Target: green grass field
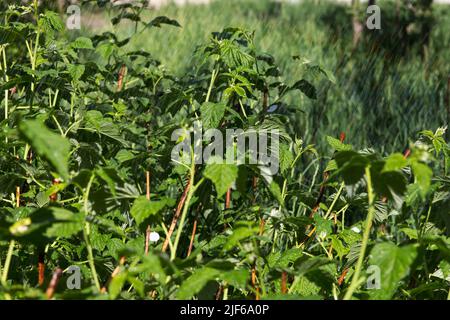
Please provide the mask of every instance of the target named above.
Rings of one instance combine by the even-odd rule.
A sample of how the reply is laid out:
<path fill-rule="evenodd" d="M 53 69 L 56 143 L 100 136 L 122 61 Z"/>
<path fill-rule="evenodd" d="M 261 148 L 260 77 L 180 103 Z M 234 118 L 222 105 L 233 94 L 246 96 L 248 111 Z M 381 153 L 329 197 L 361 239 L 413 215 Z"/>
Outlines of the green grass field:
<path fill-rule="evenodd" d="M 331 84 L 326 81 L 315 80 L 320 89 L 318 99 L 312 102 L 297 93 L 289 99 L 298 112 L 292 115 L 298 124 L 297 133 L 308 142 L 323 146 L 324 134 L 337 135 L 343 130 L 347 135 L 348 141 L 356 146 L 371 145 L 387 152 L 403 150 L 408 144 L 408 137 L 414 137 L 417 132 L 425 128 L 434 129 L 447 123 L 448 117 L 445 96 L 447 92 L 447 78 L 450 74 L 450 7 L 443 5 L 434 5 L 435 25 L 433 29 L 427 55 L 423 59 L 416 49 L 405 55 L 396 56 L 390 51 L 396 47 L 395 43 L 375 51 L 368 39 L 357 51 L 352 51 L 351 8 L 323 1 L 307 1 L 299 5 L 291 4 L 277 5 L 268 1 L 219 1 L 206 5 L 167 6 L 147 14 L 149 19 L 154 16 L 165 15 L 178 21 L 183 28 L 166 27 L 161 30 L 144 31 L 144 35 L 135 37 L 129 50 L 144 49 L 149 51 L 175 74 L 181 76 L 199 62 L 192 53 L 197 46 L 205 42 L 213 31 L 219 31 L 225 26 L 241 27 L 255 31 L 257 48 L 273 54 L 280 66 L 284 77 L 293 82 L 300 77 L 303 71 L 298 61 L 290 58 L 296 54 L 321 65 L 331 71 L 336 76 L 336 84 Z M 382 2 L 382 30 L 378 33 L 382 39 L 389 39 L 394 32 L 391 24 L 393 12 L 391 2 Z M 134 31 L 133 25 L 121 24 L 114 29 L 124 36 Z M 370 37 L 371 30 L 363 36 Z"/>

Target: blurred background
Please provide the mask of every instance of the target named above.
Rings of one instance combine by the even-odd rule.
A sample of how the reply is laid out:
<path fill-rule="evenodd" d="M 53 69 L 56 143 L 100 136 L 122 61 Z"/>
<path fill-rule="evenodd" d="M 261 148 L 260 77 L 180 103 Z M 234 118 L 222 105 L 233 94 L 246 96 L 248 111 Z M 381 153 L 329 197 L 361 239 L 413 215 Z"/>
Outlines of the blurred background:
<path fill-rule="evenodd" d="M 260 0 L 150 0 L 143 12 L 148 21 L 157 16 L 167 16 L 180 22 L 181 28 L 166 27 L 139 31 L 125 48 L 130 51 L 141 49 L 148 51 L 165 66 L 168 71 L 179 77 L 194 69 L 199 62 L 196 58 L 195 49 L 209 38 L 212 32 L 231 26 L 244 28 L 255 32 L 255 43 L 258 49 L 274 56 L 287 83 L 301 78 L 303 72 L 299 61 L 291 58 L 298 56 L 316 63 L 330 71 L 337 80 L 333 83 L 319 78 L 314 80 L 318 90 L 317 100 L 310 100 L 298 93 L 292 93 L 289 98 L 292 114 L 298 135 L 308 143 L 314 143 L 320 148 L 326 144 L 325 135 L 338 136 L 341 131 L 346 133 L 348 142 L 358 147 L 369 146 L 387 152 L 404 150 L 421 129 L 433 130 L 448 124 L 450 116 L 450 0 L 372 0 L 368 1 L 346 0 L 292 0 L 282 1 Z M 113 26 L 109 20 L 117 14 L 110 6 L 102 6 L 107 0 L 85 1 L 61 1 L 46 2 L 50 6 L 56 6 L 64 16 L 67 5 L 72 3 L 81 4 L 81 30 L 67 32 L 68 36 L 74 38 L 82 34 L 97 34 L 108 30 L 117 32 L 120 38 L 125 38 L 136 32 L 134 23 L 127 20 Z M 370 30 L 366 27 L 367 7 L 374 4 L 381 8 L 381 30 Z M 129 2 L 134 0 L 110 0 L 117 4 Z"/>

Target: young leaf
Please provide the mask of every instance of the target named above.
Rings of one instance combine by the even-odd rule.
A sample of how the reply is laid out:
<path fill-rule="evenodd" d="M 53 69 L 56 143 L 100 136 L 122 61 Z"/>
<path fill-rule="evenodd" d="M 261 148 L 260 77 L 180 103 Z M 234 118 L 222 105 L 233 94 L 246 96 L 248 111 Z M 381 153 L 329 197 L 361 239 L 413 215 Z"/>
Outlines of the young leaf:
<path fill-rule="evenodd" d="M 36 153 L 45 160 L 67 181 L 69 177 L 68 163 L 70 150 L 70 145 L 69 141 L 60 135 L 50 131 L 42 122 L 35 120 L 28 120 L 26 121 L 21 121 L 19 125 L 19 131 L 21 135 L 31 146 Z"/>
<path fill-rule="evenodd" d="M 293 89 L 297 89 L 304 93 L 308 98 L 313 99 L 317 99 L 317 94 L 316 89 L 311 83 L 304 79 L 298 81 L 290 88 Z"/>
<path fill-rule="evenodd" d="M 201 291 L 202 288 L 206 285 L 208 281 L 213 280 L 219 275 L 220 271 L 216 269 L 208 267 L 204 267 L 197 270 L 189 277 L 182 283 L 177 293 L 177 298 L 185 300 L 191 298 L 196 294 Z"/>
<path fill-rule="evenodd" d="M 207 179 L 211 180 L 214 184 L 216 189 L 217 195 L 219 198 L 223 195 L 236 179 L 238 175 L 238 168 L 235 164 L 213 163 L 209 163 L 206 167 L 204 171 L 204 175 Z"/>
<path fill-rule="evenodd" d="M 121 291 L 123 286 L 124 286 L 128 276 L 128 272 L 122 272 L 118 274 L 111 280 L 111 281 L 109 285 L 109 294 L 112 299 L 115 299 L 119 295 Z"/>
<path fill-rule="evenodd" d="M 411 165 L 416 181 L 416 182 L 419 187 L 420 192 L 423 198 L 427 194 L 431 184 L 431 180 L 433 173 L 431 169 L 425 164 L 421 163 L 417 161 L 413 161 Z"/>
<path fill-rule="evenodd" d="M 335 159 L 338 167 L 342 175 L 344 180 L 347 185 L 352 185 L 358 183 L 362 179 L 364 175 L 365 169 L 369 162 L 367 158 L 360 154 L 356 152 L 352 151 L 340 151 L 335 155 Z"/>
<path fill-rule="evenodd" d="M 220 103 L 204 102 L 200 108 L 201 114 L 202 123 L 205 129 L 213 128 L 217 128 L 220 124 L 223 118 L 225 113 L 226 105 L 222 103 Z"/>
<path fill-rule="evenodd" d="M 240 241 L 249 237 L 256 234 L 259 230 L 257 226 L 250 223 L 242 223 L 238 226 L 235 226 L 235 228 L 232 233 L 229 237 L 226 244 L 224 246 L 224 250 L 229 250 L 235 247 L 239 242 Z"/>
<path fill-rule="evenodd" d="M 331 147 L 337 151 L 347 151 L 352 150 L 352 146 L 347 144 L 342 143 L 339 139 L 334 138 L 330 136 L 327 136 L 326 138 L 328 143 Z"/>
<path fill-rule="evenodd" d="M 70 45 L 71 48 L 76 49 L 94 49 L 91 39 L 90 39 L 86 37 L 79 37 L 73 41 Z"/>
<path fill-rule="evenodd" d="M 143 222 L 149 217 L 154 223 L 158 218 L 158 214 L 167 204 L 167 200 L 151 201 L 147 200 L 145 196 L 139 196 L 134 202 L 130 212 L 132 217 L 135 219 L 137 224 L 139 225 Z"/>
<path fill-rule="evenodd" d="M 70 64 L 67 68 L 69 73 L 72 78 L 73 81 L 78 81 L 83 75 L 85 71 L 85 66 L 83 65 L 79 65 Z"/>
<path fill-rule="evenodd" d="M 395 171 L 397 171 L 401 169 L 406 166 L 408 162 L 407 161 L 404 156 L 400 153 L 395 153 L 393 154 L 392 154 L 387 158 L 383 168 L 382 172 Z"/>
<path fill-rule="evenodd" d="M 412 264 L 417 256 L 417 250 L 416 246 L 412 245 L 401 247 L 399 247 L 392 243 L 384 242 L 386 243 L 380 243 L 375 245 L 371 252 L 370 264 L 379 267 L 380 271 L 380 289 L 375 289 L 369 290 L 369 294 L 372 299 L 390 299 L 394 294 L 401 280 L 409 273 L 411 264 Z"/>
<path fill-rule="evenodd" d="M 333 225 L 332 221 L 328 219 L 324 219 L 323 217 L 318 214 L 315 214 L 313 218 L 314 218 L 315 225 L 317 229 L 317 233 L 319 236 L 324 235 L 324 236 L 329 235 L 331 234 L 332 230 L 332 225 Z"/>
<path fill-rule="evenodd" d="M 148 27 L 156 27 L 160 28 L 162 24 L 173 25 L 171 26 L 180 27 L 182 26 L 175 20 L 169 18 L 165 16 L 159 16 L 155 18 L 146 25 Z"/>

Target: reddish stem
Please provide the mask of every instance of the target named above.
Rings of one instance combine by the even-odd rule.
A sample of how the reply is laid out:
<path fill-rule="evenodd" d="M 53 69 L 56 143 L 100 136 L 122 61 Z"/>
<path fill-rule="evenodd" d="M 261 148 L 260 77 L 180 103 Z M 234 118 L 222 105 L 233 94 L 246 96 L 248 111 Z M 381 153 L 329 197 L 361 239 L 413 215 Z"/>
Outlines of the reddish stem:
<path fill-rule="evenodd" d="M 47 299 L 52 299 L 53 296 L 59 281 L 61 277 L 63 272 L 61 268 L 57 267 L 54 272 L 51 280 L 46 292 Z"/>
<path fill-rule="evenodd" d="M 148 225 L 146 230 L 145 243 L 145 255 L 148 255 L 149 250 L 150 236 L 151 230 L 150 225 Z"/>
<path fill-rule="evenodd" d="M 108 280 L 105 285 L 101 288 L 101 293 L 105 293 L 107 292 L 107 288 L 112 279 L 120 272 L 120 266 L 121 266 L 125 263 L 126 259 L 124 256 L 122 256 L 119 261 L 119 265 L 117 266 L 116 267 L 111 274 L 110 278 Z"/>
<path fill-rule="evenodd" d="M 117 91 L 120 92 L 122 90 L 123 86 L 123 81 L 126 71 L 126 66 L 124 65 L 122 65 L 119 71 L 118 83 L 117 87 Z"/>
<path fill-rule="evenodd" d="M 20 197 L 21 195 L 20 190 L 20 186 L 16 186 L 16 207 L 20 207 Z"/>
<path fill-rule="evenodd" d="M 404 153 L 404 157 L 405 159 L 408 158 L 411 153 L 411 151 L 408 147 Z"/>
<path fill-rule="evenodd" d="M 169 242 L 170 238 L 174 231 L 178 220 L 180 216 L 182 208 L 183 208 L 190 186 L 190 182 L 188 181 L 178 204 L 176 211 L 172 220 L 171 225 L 166 238 L 163 244 L 162 248 L 162 252 L 166 251 L 169 244 Z"/>
<path fill-rule="evenodd" d="M 57 201 L 57 192 L 55 192 L 51 194 L 49 198 L 51 202 L 53 202 Z M 59 184 L 60 182 L 60 180 L 58 179 L 53 179 L 52 184 L 55 185 Z"/>
<path fill-rule="evenodd" d="M 197 226 L 197 221 L 198 221 L 197 217 L 194 221 L 194 223 L 191 236 L 190 242 L 187 254 L 187 257 L 189 257 L 192 251 L 194 239 L 195 237 Z"/>
<path fill-rule="evenodd" d="M 287 273 L 284 271 L 283 270 L 281 277 L 281 292 L 282 294 L 286 294 L 287 292 Z"/>
<path fill-rule="evenodd" d="M 326 189 L 326 184 L 329 177 L 329 173 L 325 171 L 323 174 L 323 181 L 320 188 L 318 197 L 313 208 L 311 213 L 308 218 L 312 218 L 319 208 Z M 315 226 L 307 235 L 305 239 L 303 240 L 301 244 L 304 244 L 314 233 L 316 229 Z M 345 133 L 341 131 L 340 136 L 340 142 L 343 143 L 346 137 Z M 308 232 L 311 227 L 311 225 L 308 225 L 306 229 Z"/>
<path fill-rule="evenodd" d="M 344 281 L 346 276 L 348 272 L 348 268 L 345 268 L 340 276 L 338 280 L 338 285 L 341 286 Z"/>
<path fill-rule="evenodd" d="M 44 284 L 45 278 L 45 253 L 41 252 L 38 256 L 38 285 L 41 286 Z"/>
<path fill-rule="evenodd" d="M 146 230 L 145 241 L 145 255 L 148 255 L 149 249 L 150 236 L 151 230 L 150 225 L 148 225 Z M 150 172 L 148 171 L 146 171 L 146 197 L 150 202 Z"/>
<path fill-rule="evenodd" d="M 226 197 L 225 209 L 229 209 L 230 208 L 231 200 L 231 188 L 230 188 L 227 190 Z"/>
<path fill-rule="evenodd" d="M 147 200 L 150 200 L 150 171 L 146 171 L 146 196 Z"/>

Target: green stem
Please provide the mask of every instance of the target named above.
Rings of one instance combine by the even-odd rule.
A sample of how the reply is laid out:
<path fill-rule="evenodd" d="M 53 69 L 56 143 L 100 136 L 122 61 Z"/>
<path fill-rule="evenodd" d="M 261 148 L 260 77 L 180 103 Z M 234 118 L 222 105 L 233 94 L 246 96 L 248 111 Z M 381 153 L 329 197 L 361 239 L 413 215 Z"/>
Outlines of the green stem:
<path fill-rule="evenodd" d="M 173 249 L 173 244 L 169 236 L 168 230 L 167 229 L 165 225 L 163 224 L 165 223 L 161 223 L 161 226 L 165 234 L 166 238 L 168 238 L 169 250 L 170 248 L 171 256 L 172 256 L 174 249 L 173 251 L 174 247 Z"/>
<path fill-rule="evenodd" d="M 335 197 L 334 197 L 333 201 L 324 217 L 324 219 L 327 219 L 331 213 L 345 185 L 344 182 L 342 182 L 340 187 Z"/>
<path fill-rule="evenodd" d="M 367 181 L 368 205 L 368 214 L 366 220 L 365 228 L 362 241 L 360 252 L 356 266 L 355 271 L 352 278 L 352 281 L 344 297 L 344 300 L 350 300 L 354 292 L 358 287 L 361 283 L 360 275 L 362 266 L 364 259 L 365 254 L 368 243 L 370 233 L 375 210 L 374 205 L 374 195 L 372 185 L 370 170 L 370 166 L 365 168 L 366 179 Z"/>
<path fill-rule="evenodd" d="M 71 95 L 70 106 L 70 119 L 73 119 L 74 103 L 74 94 L 72 91 Z"/>
<path fill-rule="evenodd" d="M 14 250 L 15 242 L 14 240 L 11 240 L 9 246 L 2 275 L 1 281 L 3 286 L 5 287 L 8 276 L 10 264 L 12 259 L 12 255 Z"/>
<path fill-rule="evenodd" d="M 245 109 L 242 103 L 241 99 L 239 99 L 239 104 L 242 112 L 245 118 L 247 119 L 247 115 L 245 111 Z"/>
<path fill-rule="evenodd" d="M 101 289 L 100 282 L 99 282 L 96 270 L 95 265 L 92 246 L 90 242 L 90 223 L 86 221 L 83 231 L 84 240 L 86 244 L 86 246 L 88 253 L 88 258 L 89 264 L 96 288 L 100 291 Z M 84 203 L 83 203 L 85 215 L 89 214 L 88 213 L 88 200 L 90 191 L 93 181 L 95 177 L 95 174 L 92 174 L 88 183 L 84 197 Z"/>
<path fill-rule="evenodd" d="M 27 160 L 27 158 L 29 151 L 31 148 L 31 146 L 27 143 L 24 148 L 24 152 L 23 159 L 26 160 Z"/>
<path fill-rule="evenodd" d="M 5 46 L 3 46 L 2 49 L 3 64 L 3 68 L 1 69 L 4 69 L 6 83 L 7 82 L 9 81 L 9 78 L 7 74 L 8 68 L 7 70 L 6 51 Z M 9 116 L 9 108 L 8 104 L 9 100 L 9 92 L 7 88 L 4 92 L 5 98 L 5 119 L 8 120 Z M 5 137 L 5 143 L 8 143 L 8 137 Z M 8 125 L 7 121 L 6 121 L 6 125 L 8 126 Z"/>
<path fill-rule="evenodd" d="M 228 300 L 228 290 L 229 292 L 228 284 L 226 283 L 224 283 L 223 296 L 223 300 Z"/>
<path fill-rule="evenodd" d="M 5 114 L 6 126 L 8 126 L 8 120 L 7 122 L 9 115 L 8 106 L 9 94 L 8 90 L 6 90 L 4 91 L 5 99 Z M 8 138 L 6 135 L 5 140 L 6 145 L 8 142 Z"/>
<path fill-rule="evenodd" d="M 206 102 L 208 102 L 209 101 L 212 89 L 214 83 L 217 75 L 219 71 L 218 72 L 218 68 L 216 69 L 217 68 L 213 69 L 211 78 L 210 83 L 207 94 L 205 101 Z"/>
<path fill-rule="evenodd" d="M 34 7 L 36 23 L 37 24 L 36 33 L 35 43 L 32 52 L 31 51 L 32 47 L 30 45 L 29 49 L 29 51 L 31 66 L 31 68 L 34 72 L 36 69 L 37 57 L 37 53 L 39 45 L 40 38 L 39 19 L 38 5 L 38 1 L 36 0 L 34 2 Z M 35 85 L 34 80 L 31 84 L 31 90 L 34 94 L 35 89 Z M 33 99 L 31 99 L 30 106 L 30 111 L 32 108 L 32 103 Z"/>
<path fill-rule="evenodd" d="M 97 289 L 99 292 L 101 289 L 100 282 L 99 282 L 95 266 L 93 252 L 89 237 L 90 233 L 90 225 L 87 221 L 86 223 L 83 231 L 84 241 L 85 241 L 88 253 L 88 260 L 94 282 Z"/>
<path fill-rule="evenodd" d="M 191 160 L 190 177 L 190 181 L 189 183 L 191 187 L 189 189 L 183 209 L 182 216 L 181 214 L 180 222 L 175 239 L 173 246 L 173 250 L 171 252 L 171 260 L 175 260 L 177 250 L 181 235 L 185 220 L 186 220 L 187 215 L 190 203 L 190 202 L 195 191 L 201 183 L 202 183 L 203 179 L 196 185 L 194 187 L 195 164 L 194 153 L 192 149 L 191 151 L 191 155 L 192 153 Z"/>

